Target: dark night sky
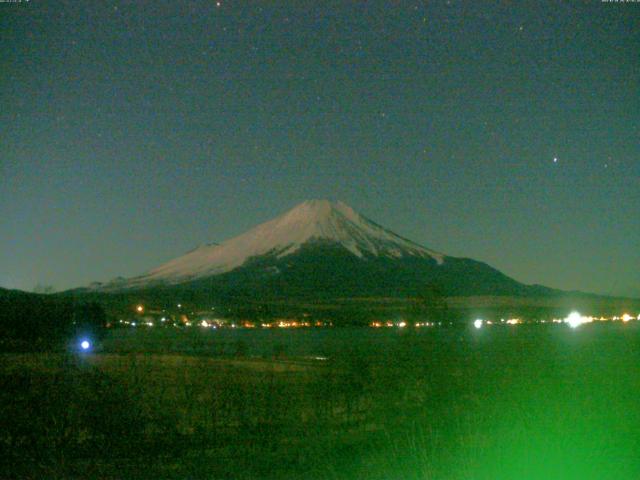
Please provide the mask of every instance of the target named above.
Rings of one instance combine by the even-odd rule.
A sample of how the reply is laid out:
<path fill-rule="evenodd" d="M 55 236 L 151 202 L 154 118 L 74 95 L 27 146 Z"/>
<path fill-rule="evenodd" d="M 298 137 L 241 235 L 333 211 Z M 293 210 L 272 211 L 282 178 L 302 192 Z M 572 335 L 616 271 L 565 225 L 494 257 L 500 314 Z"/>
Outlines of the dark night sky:
<path fill-rule="evenodd" d="M 312 197 L 342 200 L 370 218 L 415 241 L 448 254 L 482 260 L 523 282 L 602 293 L 640 296 L 640 3 L 566 2 L 482 2 L 222 1 L 72 1 L 33 1 L 0 5 L 0 286 L 31 290 L 38 282 L 61 289 L 141 273 L 202 243 L 227 239 Z"/>

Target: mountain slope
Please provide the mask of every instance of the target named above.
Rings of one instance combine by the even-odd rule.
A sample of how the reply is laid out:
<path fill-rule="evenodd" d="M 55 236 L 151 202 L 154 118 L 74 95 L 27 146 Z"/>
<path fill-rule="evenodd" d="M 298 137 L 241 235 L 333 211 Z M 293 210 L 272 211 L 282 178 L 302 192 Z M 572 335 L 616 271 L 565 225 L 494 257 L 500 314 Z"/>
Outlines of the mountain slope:
<path fill-rule="evenodd" d="M 401 237 L 358 214 L 342 202 L 332 203 L 325 200 L 311 200 L 303 203 L 275 219 L 262 224 L 239 236 L 231 239 L 219 245 L 209 245 L 198 248 L 159 267 L 142 276 L 131 279 L 125 286 L 134 287 L 160 283 L 177 284 L 228 272 L 245 264 L 249 259 L 266 255 L 278 258 L 284 258 L 298 251 L 303 245 L 313 241 L 326 241 L 339 245 L 358 258 L 383 256 L 393 258 L 400 258 L 408 256 L 431 259 L 438 263 L 443 263 L 444 256 L 414 243 Z"/>
<path fill-rule="evenodd" d="M 270 298 L 279 297 L 330 298 L 361 297 L 402 297 L 419 295 L 429 288 L 436 287 L 446 295 L 507 295 L 518 296 L 551 294 L 553 290 L 544 287 L 523 285 L 480 261 L 444 256 L 444 263 L 439 263 L 430 258 L 411 256 L 398 258 L 368 256 L 360 259 L 340 246 L 327 241 L 316 240 L 307 243 L 294 253 L 285 257 L 269 255 L 254 258 L 241 267 L 223 274 L 199 279 L 173 286 L 184 291 L 215 292 L 219 294 Z"/>

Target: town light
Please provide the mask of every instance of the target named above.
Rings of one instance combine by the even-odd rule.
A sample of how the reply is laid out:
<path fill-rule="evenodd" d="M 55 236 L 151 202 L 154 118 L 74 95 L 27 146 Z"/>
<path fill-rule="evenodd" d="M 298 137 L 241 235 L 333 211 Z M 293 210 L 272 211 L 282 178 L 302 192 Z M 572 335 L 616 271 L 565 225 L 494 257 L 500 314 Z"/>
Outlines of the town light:
<path fill-rule="evenodd" d="M 570 327 L 575 329 L 583 323 L 585 322 L 585 318 L 584 317 L 580 315 L 580 313 L 573 311 L 575 312 L 571 312 L 565 320 L 565 322 L 569 324 Z"/>
<path fill-rule="evenodd" d="M 480 329 L 483 325 L 483 320 L 481 319 L 476 319 L 473 323 L 473 324 L 476 329 Z"/>

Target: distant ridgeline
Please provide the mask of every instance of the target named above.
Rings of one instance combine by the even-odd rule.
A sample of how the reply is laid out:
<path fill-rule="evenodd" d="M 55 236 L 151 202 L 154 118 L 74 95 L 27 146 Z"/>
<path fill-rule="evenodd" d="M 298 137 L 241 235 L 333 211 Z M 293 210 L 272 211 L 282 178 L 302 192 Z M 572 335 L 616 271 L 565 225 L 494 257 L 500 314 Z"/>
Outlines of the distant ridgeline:
<path fill-rule="evenodd" d="M 106 322 L 106 316 L 103 308 L 100 304 L 93 302 L 78 302 L 69 297 L 57 297 L 0 288 L 0 350 L 12 350 L 25 351 L 40 350 L 63 347 L 73 336 L 81 333 L 91 335 L 93 339 L 98 339 L 103 335 Z"/>

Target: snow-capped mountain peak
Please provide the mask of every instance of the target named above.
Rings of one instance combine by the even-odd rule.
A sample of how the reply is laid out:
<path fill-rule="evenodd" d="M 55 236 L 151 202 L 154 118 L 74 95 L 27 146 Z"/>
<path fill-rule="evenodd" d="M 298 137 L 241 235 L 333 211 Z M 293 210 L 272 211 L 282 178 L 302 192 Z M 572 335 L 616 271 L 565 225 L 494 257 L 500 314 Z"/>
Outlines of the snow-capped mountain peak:
<path fill-rule="evenodd" d="M 367 219 L 342 202 L 333 202 L 326 200 L 308 200 L 298 205 L 289 211 L 238 236 L 217 245 L 202 246 L 155 269 L 142 276 L 129 280 L 129 287 L 139 286 L 149 283 L 178 283 L 228 272 L 243 265 L 248 259 L 265 255 L 274 255 L 280 258 L 294 253 L 310 241 L 325 241 L 340 245 L 359 258 L 384 256 L 397 258 L 408 256 L 431 258 L 439 264 L 444 263 L 444 256 L 403 238 Z"/>

